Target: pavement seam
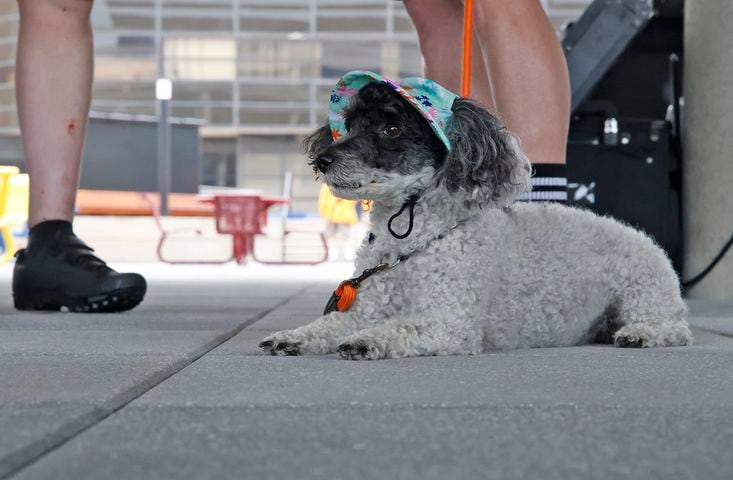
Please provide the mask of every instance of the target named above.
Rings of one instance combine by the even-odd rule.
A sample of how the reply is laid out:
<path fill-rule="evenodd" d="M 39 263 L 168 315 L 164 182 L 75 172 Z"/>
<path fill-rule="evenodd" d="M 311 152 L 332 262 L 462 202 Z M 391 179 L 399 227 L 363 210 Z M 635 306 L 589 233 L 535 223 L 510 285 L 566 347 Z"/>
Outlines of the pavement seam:
<path fill-rule="evenodd" d="M 733 339 L 733 333 L 730 333 L 718 331 L 710 328 L 697 326 L 693 325 L 693 329 L 697 329 L 705 332 L 708 333 L 724 337 Z"/>
<path fill-rule="evenodd" d="M 132 402 L 154 388 L 196 362 L 209 353 L 236 336 L 245 329 L 291 301 L 310 287 L 304 287 L 271 307 L 260 312 L 234 328 L 216 337 L 191 353 L 174 362 L 170 365 L 150 375 L 134 385 L 105 402 L 101 406 L 90 411 L 61 426 L 54 432 L 37 441 L 33 442 L 18 450 L 0 458 L 0 480 L 11 478 L 25 469 L 124 408 Z"/>
<path fill-rule="evenodd" d="M 392 411 L 464 411 L 471 410 L 480 411 L 529 410 L 542 409 L 588 411 L 598 410 L 624 412 L 655 412 L 662 408 L 669 410 L 704 412 L 733 411 L 733 406 L 717 405 L 707 405 L 703 406 L 686 403 L 657 405 L 650 407 L 639 405 L 608 405 L 600 403 L 590 403 L 582 405 L 571 402 L 488 403 L 484 404 L 471 403 L 467 404 L 430 404 L 409 402 L 384 403 L 351 401 L 331 404 L 315 404 L 287 405 L 283 404 L 277 405 L 252 404 L 248 405 L 216 405 L 217 410 L 227 410 L 240 412 L 258 412 L 301 411 L 312 412 L 322 410 L 332 411 L 367 410 L 381 411 L 386 409 Z M 130 407 L 140 411 L 161 409 L 186 410 L 209 410 L 212 406 L 166 406 L 140 406 Z"/>

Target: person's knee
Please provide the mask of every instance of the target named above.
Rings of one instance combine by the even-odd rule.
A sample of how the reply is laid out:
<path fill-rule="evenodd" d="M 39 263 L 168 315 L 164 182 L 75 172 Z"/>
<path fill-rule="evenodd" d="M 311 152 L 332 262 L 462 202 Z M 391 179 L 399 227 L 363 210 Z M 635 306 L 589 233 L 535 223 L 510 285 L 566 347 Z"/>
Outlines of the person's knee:
<path fill-rule="evenodd" d="M 80 24 L 88 24 L 93 4 L 93 0 L 18 0 L 19 9 L 21 21 L 25 22 L 42 23 L 45 25 L 66 25 L 71 27 L 75 27 Z"/>

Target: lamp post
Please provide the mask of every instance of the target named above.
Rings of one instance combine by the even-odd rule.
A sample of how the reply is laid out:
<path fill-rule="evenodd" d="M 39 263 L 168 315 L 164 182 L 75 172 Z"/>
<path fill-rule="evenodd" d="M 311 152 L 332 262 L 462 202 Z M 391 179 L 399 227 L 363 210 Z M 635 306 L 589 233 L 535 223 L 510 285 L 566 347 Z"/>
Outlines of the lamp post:
<path fill-rule="evenodd" d="M 172 83 L 170 79 L 164 78 L 159 78 L 156 82 L 156 97 L 158 105 L 158 125 L 157 129 L 158 133 L 157 137 L 158 155 L 158 188 L 160 196 L 160 214 L 166 216 L 169 214 L 169 207 L 168 198 L 171 187 L 171 131 L 169 119 L 170 101 L 172 97 Z"/>
<path fill-rule="evenodd" d="M 165 76 L 165 55 L 163 33 L 163 7 L 162 0 L 155 0 L 155 40 L 157 67 L 158 73 L 155 88 L 158 115 L 157 138 L 158 187 L 160 198 L 160 213 L 166 217 L 169 213 L 168 197 L 171 185 L 171 133 L 169 119 L 170 101 L 172 97 L 172 81 Z"/>

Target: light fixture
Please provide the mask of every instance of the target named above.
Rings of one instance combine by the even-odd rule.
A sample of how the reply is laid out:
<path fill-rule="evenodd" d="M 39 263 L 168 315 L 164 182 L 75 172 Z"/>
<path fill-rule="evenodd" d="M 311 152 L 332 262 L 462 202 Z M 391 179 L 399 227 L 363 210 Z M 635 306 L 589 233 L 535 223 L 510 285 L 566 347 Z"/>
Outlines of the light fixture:
<path fill-rule="evenodd" d="M 165 78 L 160 78 L 156 80 L 156 88 L 155 88 L 157 100 L 171 100 L 172 96 L 172 80 Z"/>

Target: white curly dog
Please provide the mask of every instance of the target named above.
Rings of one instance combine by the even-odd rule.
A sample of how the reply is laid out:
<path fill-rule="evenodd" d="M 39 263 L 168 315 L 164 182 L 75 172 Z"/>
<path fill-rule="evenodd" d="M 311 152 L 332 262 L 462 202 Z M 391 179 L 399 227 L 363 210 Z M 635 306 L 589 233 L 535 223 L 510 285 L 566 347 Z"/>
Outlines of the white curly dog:
<path fill-rule="evenodd" d="M 610 218 L 552 203 L 513 203 L 519 193 L 529 190 L 530 166 L 517 143 L 494 116 L 469 99 L 457 98 L 452 106 L 453 116 L 447 132 L 453 148 L 448 151 L 416 109 L 392 89 L 377 82 L 359 89 L 345 113 L 348 135 L 334 142 L 327 125 L 315 132 L 305 143 L 315 169 L 337 197 L 371 200 L 371 230 L 357 254 L 355 274 L 376 266 L 383 269 L 362 282 L 353 305 L 347 311 L 333 311 L 300 328 L 273 333 L 260 343 L 260 348 L 274 355 L 323 354 L 338 353 L 345 359 L 379 359 L 416 356 L 474 354 L 497 349 L 570 346 L 594 342 L 613 343 L 620 347 L 653 347 L 689 345 L 692 341 L 678 279 L 665 253 L 646 235 Z"/>

